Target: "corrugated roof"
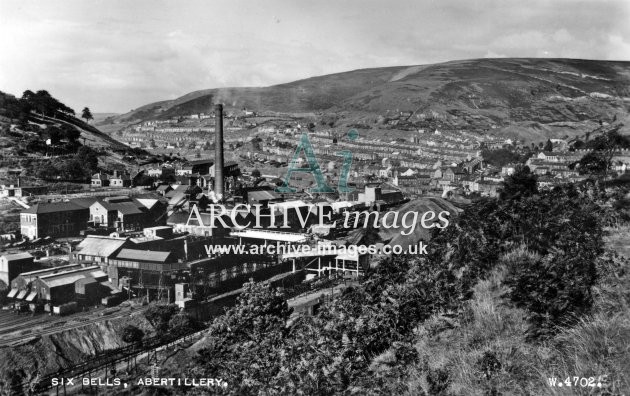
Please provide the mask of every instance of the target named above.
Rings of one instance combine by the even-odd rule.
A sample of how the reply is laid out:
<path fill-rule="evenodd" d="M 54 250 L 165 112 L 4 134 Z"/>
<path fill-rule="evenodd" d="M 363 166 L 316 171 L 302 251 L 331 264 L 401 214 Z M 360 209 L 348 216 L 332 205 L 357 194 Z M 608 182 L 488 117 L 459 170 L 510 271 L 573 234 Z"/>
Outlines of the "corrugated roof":
<path fill-rule="evenodd" d="M 135 200 L 128 200 L 125 196 L 126 200 L 124 201 L 111 201 L 109 202 L 101 200 L 97 201 L 100 205 L 104 207 L 108 211 L 120 211 L 123 215 L 128 214 L 137 214 L 144 213 L 145 207 L 141 201 Z"/>
<path fill-rule="evenodd" d="M 186 194 L 181 192 L 176 192 L 177 190 L 170 191 L 176 193 L 172 195 L 172 196 L 170 199 L 168 204 L 170 205 L 174 205 L 186 198 Z"/>
<path fill-rule="evenodd" d="M 127 242 L 127 238 L 118 238 L 95 236 L 87 236 L 77 247 L 77 254 L 102 257 L 109 257 L 115 253 L 119 249 L 123 247 Z"/>
<path fill-rule="evenodd" d="M 168 261 L 171 252 L 165 251 L 138 250 L 134 249 L 122 249 L 116 257 L 116 259 L 123 260 L 131 260 L 144 261 L 164 263 Z"/>
<path fill-rule="evenodd" d="M 199 160 L 196 160 L 188 162 L 192 165 L 199 165 L 210 164 L 210 165 L 214 164 L 214 160 L 210 159 L 203 159 Z"/>
<path fill-rule="evenodd" d="M 123 215 L 138 214 L 144 213 L 144 207 L 140 208 L 137 203 L 131 202 L 127 203 L 119 203 L 114 205 L 116 210 L 123 214 Z"/>
<path fill-rule="evenodd" d="M 111 290 L 111 294 L 114 294 L 121 293 L 121 290 L 113 285 L 110 281 L 109 281 L 100 282 L 100 284 L 104 286 L 109 288 Z"/>
<path fill-rule="evenodd" d="M 293 233 L 274 231 L 265 231 L 261 230 L 245 229 L 247 230 L 235 231 L 230 233 L 231 236 L 248 238 L 266 240 L 270 240 L 283 242 L 287 242 L 302 243 L 306 241 L 306 237 L 305 234 Z"/>
<path fill-rule="evenodd" d="M 160 202 L 156 199 L 152 198 L 138 198 L 133 200 L 144 206 L 145 208 L 150 209 L 157 203 Z"/>
<path fill-rule="evenodd" d="M 97 265 L 92 267 L 85 268 L 78 270 L 70 271 L 58 274 L 49 275 L 39 278 L 46 285 L 51 288 L 75 283 L 77 281 L 86 278 L 106 278 L 107 274 L 101 270 Z"/>
<path fill-rule="evenodd" d="M 22 273 L 18 276 L 40 276 L 66 271 L 68 270 L 80 268 L 80 264 L 70 264 L 68 265 L 60 266 L 56 267 L 26 272 Z"/>
<path fill-rule="evenodd" d="M 266 190 L 261 190 L 259 191 L 251 191 L 247 193 L 248 199 L 249 200 L 260 201 L 277 199 L 281 196 L 279 194 L 272 191 Z"/>
<path fill-rule="evenodd" d="M 19 253 L 6 255 L 2 256 L 5 257 L 7 261 L 21 260 L 26 259 L 32 259 L 33 257 L 30 253 L 26 252 L 22 253 Z"/>
<path fill-rule="evenodd" d="M 167 224 L 184 224 L 188 221 L 189 213 L 187 212 L 181 211 L 183 212 L 177 212 L 168 217 L 167 222 Z"/>
<path fill-rule="evenodd" d="M 97 201 L 97 198 L 89 197 L 87 198 L 75 198 L 71 200 L 71 202 L 80 206 L 84 208 L 89 208 L 93 203 Z"/>
<path fill-rule="evenodd" d="M 39 203 L 34 205 L 30 208 L 23 211 L 20 213 L 34 214 L 51 213 L 55 212 L 72 211 L 80 210 L 85 209 L 84 207 L 75 203 L 71 202 L 57 202 L 55 203 Z"/>

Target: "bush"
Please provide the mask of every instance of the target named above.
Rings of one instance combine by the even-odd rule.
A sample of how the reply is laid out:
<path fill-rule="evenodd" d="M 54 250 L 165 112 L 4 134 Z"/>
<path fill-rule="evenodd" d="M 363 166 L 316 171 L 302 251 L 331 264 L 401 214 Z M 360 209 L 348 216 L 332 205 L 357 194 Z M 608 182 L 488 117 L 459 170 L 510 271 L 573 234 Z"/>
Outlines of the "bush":
<path fill-rule="evenodd" d="M 169 305 L 153 305 L 146 310 L 145 315 L 147 319 L 154 327 L 159 334 L 163 334 L 167 332 L 169 328 L 169 323 L 172 317 L 177 314 L 181 310 L 175 304 L 171 304 Z"/>
<path fill-rule="evenodd" d="M 168 330 L 170 334 L 184 334 L 192 332 L 200 328 L 201 327 L 197 320 L 186 313 L 179 313 L 171 317 L 168 323 Z"/>
<path fill-rule="evenodd" d="M 124 342 L 129 343 L 136 343 L 141 341 L 144 336 L 144 332 L 140 329 L 135 326 L 131 325 L 126 325 L 122 330 L 122 335 L 121 337 Z"/>

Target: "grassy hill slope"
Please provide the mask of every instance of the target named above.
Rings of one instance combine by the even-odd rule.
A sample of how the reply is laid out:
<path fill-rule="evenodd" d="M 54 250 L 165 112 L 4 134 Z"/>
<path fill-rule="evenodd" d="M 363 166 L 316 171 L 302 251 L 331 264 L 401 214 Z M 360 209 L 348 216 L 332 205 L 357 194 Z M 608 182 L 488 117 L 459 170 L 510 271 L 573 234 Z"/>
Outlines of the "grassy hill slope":
<path fill-rule="evenodd" d="M 222 102 L 230 109 L 248 108 L 260 111 L 342 113 L 348 122 L 361 121 L 377 122 L 374 116 L 397 117 L 401 111 L 413 113 L 409 120 L 439 119 L 444 125 L 456 128 L 476 127 L 481 128 L 516 126 L 513 132 L 518 135 L 518 128 L 541 130 L 541 135 L 547 135 L 551 127 L 563 126 L 570 127 L 588 120 L 608 120 L 626 115 L 630 104 L 630 62 L 623 62 L 565 59 L 511 59 L 507 58 L 456 61 L 430 65 L 365 69 L 316 77 L 263 88 L 227 88 L 196 91 L 174 100 L 153 103 L 111 119 L 115 123 L 169 117 L 210 111 L 214 103 Z"/>

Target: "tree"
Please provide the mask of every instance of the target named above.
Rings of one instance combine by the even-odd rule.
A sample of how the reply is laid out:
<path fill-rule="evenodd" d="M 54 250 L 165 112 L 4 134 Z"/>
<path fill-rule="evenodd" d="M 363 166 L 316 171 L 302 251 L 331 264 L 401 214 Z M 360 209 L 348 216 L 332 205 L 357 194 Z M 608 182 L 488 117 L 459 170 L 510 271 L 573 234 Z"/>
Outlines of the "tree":
<path fill-rule="evenodd" d="M 550 139 L 549 138 L 545 144 L 543 151 L 548 152 L 552 152 L 553 150 L 553 145 Z"/>
<path fill-rule="evenodd" d="M 611 164 L 610 160 L 608 160 L 604 154 L 600 152 L 589 152 L 577 162 L 579 174 L 600 175 L 605 175 Z"/>
<path fill-rule="evenodd" d="M 84 168 L 90 171 L 96 171 L 98 167 L 98 157 L 96 152 L 92 148 L 85 146 L 81 146 L 75 156 L 75 158 L 82 163 Z"/>
<path fill-rule="evenodd" d="M 77 140 L 81 135 L 79 130 L 73 127 L 72 127 L 65 125 L 61 128 L 62 136 L 62 137 L 69 141 L 69 142 L 73 142 Z"/>
<path fill-rule="evenodd" d="M 87 107 L 85 107 L 82 111 L 82 118 L 84 118 L 89 124 L 89 121 L 93 119 L 93 117 L 89 108 Z"/>
<path fill-rule="evenodd" d="M 501 199 L 512 199 L 524 196 L 529 196 L 537 193 L 537 179 L 535 175 L 531 173 L 529 167 L 525 166 L 517 168 L 515 172 L 504 180 L 503 186 L 503 190 L 501 194 Z"/>
<path fill-rule="evenodd" d="M 158 333 L 162 334 L 168 331 L 169 326 L 169 322 L 173 316 L 179 313 L 179 307 L 173 304 L 171 305 L 153 305 L 145 312 L 145 316 L 150 323 L 155 327 Z"/>
<path fill-rule="evenodd" d="M 198 322 L 192 317 L 186 313 L 178 313 L 171 318 L 168 323 L 169 333 L 172 334 L 183 334 L 192 332 L 200 327 Z"/>
<path fill-rule="evenodd" d="M 254 169 L 251 174 L 252 176 L 252 177 L 256 178 L 260 178 L 261 177 L 261 173 L 260 170 L 256 169 Z"/>
<path fill-rule="evenodd" d="M 121 337 L 124 342 L 129 343 L 137 343 L 141 341 L 144 336 L 144 332 L 136 326 L 131 325 L 127 325 L 122 329 L 122 333 Z"/>
<path fill-rule="evenodd" d="M 485 163 L 495 166 L 500 168 L 510 163 L 516 163 L 524 161 L 525 158 L 521 155 L 514 151 L 509 149 L 502 148 L 495 150 L 488 150 L 486 149 L 482 150 L 482 156 Z"/>
<path fill-rule="evenodd" d="M 88 171 L 83 163 L 75 158 L 65 161 L 61 170 L 63 174 L 63 179 L 70 180 L 81 181 L 86 179 L 90 176 Z"/>
<path fill-rule="evenodd" d="M 58 127 L 54 126 L 49 126 L 46 130 L 48 138 L 51 140 L 51 144 L 58 144 L 62 136 L 62 132 Z"/>

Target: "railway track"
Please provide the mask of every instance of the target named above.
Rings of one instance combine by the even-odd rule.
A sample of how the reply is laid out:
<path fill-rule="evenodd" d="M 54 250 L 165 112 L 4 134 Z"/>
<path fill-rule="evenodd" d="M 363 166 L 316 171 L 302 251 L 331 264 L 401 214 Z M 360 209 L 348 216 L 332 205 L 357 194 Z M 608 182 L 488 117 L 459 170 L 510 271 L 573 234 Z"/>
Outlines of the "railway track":
<path fill-rule="evenodd" d="M 47 326 L 39 330 L 36 329 L 31 332 L 22 332 L 13 336 L 6 336 L 0 339 L 0 347 L 6 347 L 23 341 L 31 337 L 40 337 L 49 335 L 64 331 L 76 329 L 90 325 L 98 322 L 125 317 L 135 313 L 144 312 L 149 306 L 132 309 L 124 309 L 118 312 L 102 316 L 96 314 L 99 312 L 90 312 L 84 313 L 80 316 L 74 316 L 62 317 L 54 322 L 47 321 Z M 30 329 L 35 325 L 31 321 L 12 328 L 10 333 L 13 333 Z"/>

